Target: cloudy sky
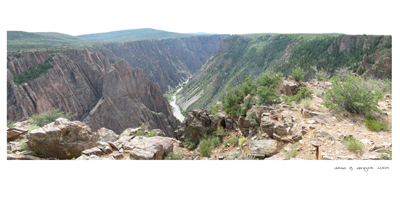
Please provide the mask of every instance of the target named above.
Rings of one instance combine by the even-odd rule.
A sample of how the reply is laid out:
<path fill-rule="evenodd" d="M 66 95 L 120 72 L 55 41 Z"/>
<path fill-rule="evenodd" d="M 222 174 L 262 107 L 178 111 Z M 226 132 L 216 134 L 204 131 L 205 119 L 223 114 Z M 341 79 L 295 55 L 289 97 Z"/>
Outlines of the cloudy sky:
<path fill-rule="evenodd" d="M 72 0 L 61 3 L 54 3 L 57 1 L 39 0 L 32 1 L 21 0 L 17 1 L 7 1 L 4 8 L 2 28 L 8 30 L 16 30 L 32 32 L 58 32 L 73 35 L 77 35 L 140 28 L 151 28 L 181 33 L 200 32 L 210 32 L 224 34 L 262 33 L 270 32 L 285 33 L 319 33 L 376 34 L 393 34 L 394 26 L 392 22 L 396 15 L 395 6 L 392 6 L 394 1 L 351 1 L 347 0 L 327 1 L 312 1 L 308 0 L 296 1 L 289 0 L 283 1 L 253 1 L 249 0 L 241 1 L 182 1 L 178 0 L 158 1 L 122 1 L 118 0 L 108 1 L 94 1 Z"/>

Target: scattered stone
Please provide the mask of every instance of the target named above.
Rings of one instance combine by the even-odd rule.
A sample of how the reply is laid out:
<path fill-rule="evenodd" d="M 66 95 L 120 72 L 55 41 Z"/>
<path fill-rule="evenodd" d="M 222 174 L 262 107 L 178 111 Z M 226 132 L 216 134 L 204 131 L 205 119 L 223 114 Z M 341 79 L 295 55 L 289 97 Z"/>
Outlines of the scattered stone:
<path fill-rule="evenodd" d="M 316 128 L 313 126 L 309 126 L 310 131 L 311 130 L 314 130 Z"/>
<path fill-rule="evenodd" d="M 301 114 L 306 118 L 311 118 L 317 116 L 322 115 L 322 114 L 318 112 L 314 112 L 303 108 L 301 110 Z"/>
<path fill-rule="evenodd" d="M 89 156 L 91 155 L 95 155 L 99 156 L 97 155 L 102 155 L 103 153 L 104 152 L 97 147 L 96 147 L 82 151 L 82 154 Z"/>
<path fill-rule="evenodd" d="M 114 159 L 118 159 L 116 160 L 121 159 L 123 158 L 123 153 L 122 153 L 118 151 L 114 151 L 112 154 Z"/>
<path fill-rule="evenodd" d="M 226 157 L 222 156 L 219 156 L 218 159 L 220 160 L 222 160 Z"/>
<path fill-rule="evenodd" d="M 303 129 L 301 132 L 302 136 L 303 135 L 307 134 L 307 131 Z"/>
<path fill-rule="evenodd" d="M 374 160 L 380 160 L 381 156 L 381 154 L 376 152 L 369 152 L 365 153 L 362 157 L 363 159 Z"/>
<path fill-rule="evenodd" d="M 302 139 L 302 135 L 301 134 L 297 134 L 293 136 L 292 137 L 293 142 L 294 141 L 298 141 Z"/>
<path fill-rule="evenodd" d="M 94 155 L 86 156 L 87 155 L 83 155 L 79 157 L 75 160 L 106 160 L 106 159 L 98 157 L 99 156 Z"/>
<path fill-rule="evenodd" d="M 322 158 L 324 159 L 322 160 L 335 160 L 335 158 L 333 157 L 324 155 Z"/>
<path fill-rule="evenodd" d="M 28 155 L 18 154 L 7 154 L 7 160 L 41 160 L 40 158 Z"/>
<path fill-rule="evenodd" d="M 269 138 L 270 137 L 273 137 L 273 135 L 275 131 L 275 123 L 272 121 L 270 121 L 263 117 L 261 121 L 262 121 L 260 125 L 260 128 L 262 132 L 267 134 Z"/>
<path fill-rule="evenodd" d="M 275 129 L 275 133 L 282 136 L 287 134 L 286 128 L 284 124 L 279 124 L 277 125 L 276 125 L 274 129 Z"/>
<path fill-rule="evenodd" d="M 314 124 L 318 123 L 314 120 L 310 120 L 306 122 L 309 124 Z"/>

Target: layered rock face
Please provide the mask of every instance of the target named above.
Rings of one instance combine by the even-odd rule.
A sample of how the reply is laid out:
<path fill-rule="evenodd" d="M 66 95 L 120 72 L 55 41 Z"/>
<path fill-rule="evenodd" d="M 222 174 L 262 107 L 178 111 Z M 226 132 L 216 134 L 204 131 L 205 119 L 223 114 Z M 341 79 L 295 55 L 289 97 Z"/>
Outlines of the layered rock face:
<path fill-rule="evenodd" d="M 121 42 L 115 43 L 103 44 L 104 48 L 113 54 L 103 51 L 104 55 L 109 57 L 111 62 L 121 58 L 125 59 L 131 67 L 139 67 L 143 69 L 148 78 L 154 82 L 159 84 L 162 92 L 168 91 L 168 86 L 172 87 L 176 87 L 180 82 L 189 77 L 189 70 L 176 56 L 171 54 L 167 47 L 159 41 L 155 40 L 144 40 L 142 41 Z"/>
<path fill-rule="evenodd" d="M 96 45 L 90 48 L 93 51 L 95 51 L 107 57 L 112 64 L 122 58 L 126 60 L 131 67 L 140 67 L 152 82 L 159 84 L 162 92 L 166 92 L 169 87 L 176 87 L 181 82 L 189 77 L 190 73 L 196 72 L 218 48 L 223 39 L 227 38 L 231 35 L 214 35 L 212 36 L 202 36 L 182 38 L 167 39 L 159 41 L 157 40 L 147 40 L 111 43 L 100 45 Z"/>
<path fill-rule="evenodd" d="M 130 127 L 137 127 L 145 122 L 152 128 L 161 128 L 167 135 L 172 136 L 173 132 L 178 126 L 179 122 L 172 114 L 168 101 L 162 94 L 159 86 L 148 79 L 144 73 L 138 68 L 132 69 L 126 61 L 120 59 L 112 65 L 107 58 L 98 53 L 82 50 L 70 49 L 72 50 L 24 52 L 8 56 L 7 67 L 8 87 L 7 98 L 7 119 L 17 121 L 23 118 L 54 109 L 58 109 L 75 114 L 74 119 L 82 121 L 95 130 L 105 127 L 119 133 Z M 24 71 L 30 70 L 39 64 L 44 62 L 48 57 L 53 68 L 48 69 L 47 73 L 31 81 L 18 85 L 13 82 L 14 77 Z"/>
<path fill-rule="evenodd" d="M 167 46 L 171 53 L 179 58 L 181 62 L 185 64 L 192 73 L 193 73 L 200 69 L 202 65 L 206 62 L 210 55 L 217 51 L 222 41 L 231 35 L 214 35 L 212 36 L 197 36 L 185 38 L 166 39 L 160 41 Z"/>

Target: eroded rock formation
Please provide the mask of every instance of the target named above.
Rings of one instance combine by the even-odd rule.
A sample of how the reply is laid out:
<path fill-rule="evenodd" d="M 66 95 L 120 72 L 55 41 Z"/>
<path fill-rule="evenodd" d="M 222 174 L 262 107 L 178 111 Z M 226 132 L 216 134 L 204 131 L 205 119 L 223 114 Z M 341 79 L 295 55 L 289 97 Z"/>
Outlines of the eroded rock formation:
<path fill-rule="evenodd" d="M 178 127 L 179 121 L 173 116 L 168 102 L 161 92 L 160 87 L 148 79 L 141 69 L 132 67 L 124 60 L 119 60 L 112 65 L 106 57 L 98 53 L 86 50 L 68 49 L 69 50 L 24 52 L 8 56 L 7 67 L 8 95 L 7 104 L 7 119 L 17 121 L 36 114 L 55 109 L 76 114 L 72 119 L 83 121 L 95 131 L 103 127 L 119 133 L 130 127 L 138 127 L 145 122 L 152 128 L 162 129 L 168 136 L 172 136 L 174 130 Z M 48 69 L 47 73 L 33 80 L 17 85 L 13 81 L 14 77 L 37 66 L 49 58 L 53 68 Z"/>

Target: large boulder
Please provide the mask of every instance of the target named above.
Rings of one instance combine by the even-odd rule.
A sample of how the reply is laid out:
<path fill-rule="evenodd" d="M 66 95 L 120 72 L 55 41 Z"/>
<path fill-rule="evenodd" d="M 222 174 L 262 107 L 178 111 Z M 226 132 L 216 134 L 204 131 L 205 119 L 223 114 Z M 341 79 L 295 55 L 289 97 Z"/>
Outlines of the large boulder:
<path fill-rule="evenodd" d="M 188 138 L 195 143 L 201 142 L 200 141 L 204 134 L 210 134 L 217 130 L 217 128 L 218 124 L 217 119 L 214 115 L 208 114 L 206 110 L 202 109 L 196 109 L 188 112 L 186 118 L 184 125 L 185 123 L 185 137 Z"/>
<path fill-rule="evenodd" d="M 97 133 L 99 141 L 116 141 L 118 139 L 118 135 L 113 131 L 105 128 L 103 127 L 101 128 L 97 131 Z"/>
<path fill-rule="evenodd" d="M 76 158 L 81 156 L 83 150 L 89 149 L 95 146 L 98 140 L 96 136 L 89 127 L 82 122 L 76 121 L 70 121 L 64 118 L 60 118 L 53 122 L 42 127 L 32 131 L 27 135 L 29 148 L 41 157 L 46 158 L 69 159 Z"/>
<path fill-rule="evenodd" d="M 279 153 L 280 150 L 283 144 L 275 140 L 255 140 L 250 143 L 249 148 L 250 154 L 256 157 L 260 158 L 269 157 L 275 154 Z"/>
<path fill-rule="evenodd" d="M 262 133 L 266 133 L 269 137 L 273 137 L 273 135 L 275 131 L 275 124 L 274 122 L 269 120 L 268 116 L 264 116 L 261 121 L 260 128 L 262 132 Z"/>
<path fill-rule="evenodd" d="M 159 160 L 163 159 L 163 156 L 173 151 L 173 142 L 172 138 L 156 136 L 147 138 L 138 136 L 133 139 L 125 144 L 123 145 L 126 146 L 130 146 L 128 147 L 133 148 L 130 152 L 130 159 L 133 160 Z"/>

